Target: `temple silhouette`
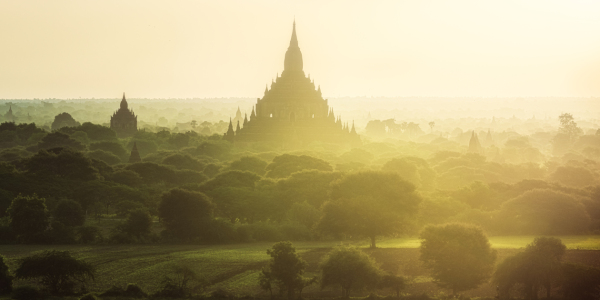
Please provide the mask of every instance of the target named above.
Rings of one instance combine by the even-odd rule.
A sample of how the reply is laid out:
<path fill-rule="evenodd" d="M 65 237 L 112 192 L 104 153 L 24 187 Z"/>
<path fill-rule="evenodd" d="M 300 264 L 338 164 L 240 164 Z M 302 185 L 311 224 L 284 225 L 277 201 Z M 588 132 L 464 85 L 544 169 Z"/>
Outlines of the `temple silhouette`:
<path fill-rule="evenodd" d="M 298 43 L 294 21 L 290 44 L 285 55 L 284 70 L 271 84 L 271 88 L 266 87 L 262 99 L 257 97 L 257 102 L 249 117 L 245 115 L 242 122 L 239 108 L 234 121 L 230 120 L 228 131 L 224 135 L 224 139 L 234 142 L 279 141 L 287 142 L 292 141 L 307 143 L 314 141 L 355 144 L 360 142 L 360 138 L 356 132 L 353 124 L 343 123 L 340 117 L 335 116 L 333 109 L 329 107 L 327 99 L 323 99 L 320 87 L 316 88 L 313 80 L 306 76 L 303 70 L 303 59 Z"/>
<path fill-rule="evenodd" d="M 116 132 L 117 136 L 121 138 L 133 136 L 137 131 L 137 116 L 133 112 L 133 110 L 128 109 L 128 104 L 125 97 L 125 93 L 123 93 L 123 97 L 121 102 L 120 107 L 111 117 L 110 128 Z"/>

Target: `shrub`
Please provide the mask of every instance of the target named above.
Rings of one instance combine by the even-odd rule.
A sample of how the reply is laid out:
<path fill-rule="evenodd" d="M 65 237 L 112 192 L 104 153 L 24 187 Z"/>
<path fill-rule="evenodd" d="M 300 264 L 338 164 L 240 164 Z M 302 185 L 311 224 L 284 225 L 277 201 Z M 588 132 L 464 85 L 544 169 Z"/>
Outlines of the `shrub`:
<path fill-rule="evenodd" d="M 378 283 L 380 277 L 381 271 L 373 258 L 357 248 L 343 247 L 337 247 L 328 254 L 321 265 L 321 287 L 338 286 L 342 288 L 344 298 L 348 297 L 351 290 L 373 287 Z"/>
<path fill-rule="evenodd" d="M 72 200 L 64 199 L 59 202 L 53 212 L 54 220 L 59 222 L 69 227 L 80 226 L 84 225 L 85 219 L 85 214 L 81 206 L 78 202 Z"/>
<path fill-rule="evenodd" d="M 90 293 L 85 295 L 78 299 L 81 300 L 98 300 L 98 298 L 93 294 Z"/>
<path fill-rule="evenodd" d="M 32 300 L 43 299 L 44 297 L 42 293 L 35 287 L 26 285 L 28 286 L 21 286 L 14 289 L 11 295 L 11 298 L 15 300 Z"/>
<path fill-rule="evenodd" d="M 128 284 L 124 292 L 123 296 L 133 298 L 142 298 L 147 297 L 147 293 L 144 292 L 138 285 L 130 283 L 131 284 Z"/>
<path fill-rule="evenodd" d="M 104 239 L 101 233 L 101 229 L 99 227 L 93 226 L 82 226 L 77 228 L 77 232 L 79 236 L 78 241 L 81 243 L 86 244 L 100 242 Z"/>
<path fill-rule="evenodd" d="M 10 274 L 9 269 L 5 262 L 4 261 L 4 257 L 0 255 L 0 295 L 10 293 L 12 290 L 13 277 Z"/>
<path fill-rule="evenodd" d="M 122 296 L 125 292 L 125 290 L 119 286 L 113 285 L 113 286 L 101 294 L 99 295 L 102 297 L 118 297 Z"/>
<path fill-rule="evenodd" d="M 19 265 L 15 272 L 16 279 L 39 279 L 46 288 L 53 294 L 72 294 L 75 286 L 75 281 L 83 283 L 89 278 L 93 278 L 94 270 L 91 264 L 84 261 L 73 258 L 68 251 L 62 251 L 50 250 L 34 255 L 19 259 Z"/>

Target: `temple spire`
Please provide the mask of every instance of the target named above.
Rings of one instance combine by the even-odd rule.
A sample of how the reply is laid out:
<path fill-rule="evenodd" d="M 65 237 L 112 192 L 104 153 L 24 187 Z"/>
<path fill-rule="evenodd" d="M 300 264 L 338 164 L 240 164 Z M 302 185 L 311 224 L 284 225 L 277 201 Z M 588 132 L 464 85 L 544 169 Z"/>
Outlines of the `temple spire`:
<path fill-rule="evenodd" d="M 141 158 L 138 151 L 137 146 L 135 141 L 134 140 L 134 144 L 132 149 L 131 152 L 128 162 L 131 163 L 141 162 Z"/>
<path fill-rule="evenodd" d="M 299 46 L 298 48 L 298 43 L 295 26 L 295 22 L 294 20 L 292 34 L 289 47 L 285 55 L 284 67 L 284 71 L 282 74 L 283 77 L 286 73 L 293 72 L 302 72 L 303 68 L 303 61 L 301 52 Z"/>
<path fill-rule="evenodd" d="M 126 100 L 125 93 L 123 93 L 123 95 L 122 100 L 120 104 L 120 108 L 127 110 L 128 108 L 128 104 Z"/>
<path fill-rule="evenodd" d="M 298 42 L 296 32 L 295 24 L 295 20 L 294 19 L 293 26 L 293 30 L 290 42 L 290 48 L 293 47 L 298 47 Z"/>

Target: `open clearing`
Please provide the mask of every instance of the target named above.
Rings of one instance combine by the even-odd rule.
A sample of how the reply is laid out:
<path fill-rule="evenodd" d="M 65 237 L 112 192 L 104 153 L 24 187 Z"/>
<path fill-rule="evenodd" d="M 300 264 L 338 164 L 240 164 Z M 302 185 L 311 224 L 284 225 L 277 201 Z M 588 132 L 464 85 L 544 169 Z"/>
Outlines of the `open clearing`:
<path fill-rule="evenodd" d="M 269 258 L 265 251 L 274 243 L 269 242 L 225 245 L 38 245 L 0 245 L 0 253 L 8 258 L 9 267 L 13 270 L 17 265 L 16 259 L 47 249 L 70 250 L 76 257 L 84 259 L 97 267 L 96 281 L 88 286 L 92 291 L 101 292 L 113 285 L 123 286 L 129 283 L 138 283 L 145 291 L 152 292 L 159 287 L 162 280 L 172 272 L 172 268 L 177 265 L 186 265 L 196 271 L 208 284 L 206 291 L 210 291 L 220 288 L 237 295 L 254 294 L 263 294 L 256 284 L 260 269 L 265 266 Z M 441 291 L 431 281 L 426 271 L 421 266 L 419 260 L 419 240 L 414 238 L 395 238 L 378 241 L 379 249 L 372 250 L 367 248 L 368 240 L 343 243 L 362 247 L 379 262 L 385 271 L 405 275 L 413 281 L 407 292 L 436 294 Z M 564 260 L 600 267 L 600 236 L 566 236 L 560 237 L 569 248 Z M 297 250 L 308 263 L 306 276 L 314 276 L 318 274 L 318 265 L 331 248 L 341 242 L 293 242 Z M 511 236 L 509 237 L 491 237 L 490 242 L 498 251 L 499 262 L 507 256 L 515 253 L 533 240 L 534 236 Z M 491 285 L 486 284 L 466 294 L 473 296 L 495 296 L 495 290 Z M 321 296 L 336 295 L 340 291 L 321 291 L 318 286 L 312 286 L 305 289 L 305 296 L 317 295 Z"/>

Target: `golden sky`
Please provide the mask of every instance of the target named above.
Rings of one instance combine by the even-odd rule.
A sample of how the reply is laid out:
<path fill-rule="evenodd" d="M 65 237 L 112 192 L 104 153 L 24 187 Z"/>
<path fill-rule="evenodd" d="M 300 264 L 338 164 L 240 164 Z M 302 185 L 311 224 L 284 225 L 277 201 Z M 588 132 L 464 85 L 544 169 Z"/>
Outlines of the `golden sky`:
<path fill-rule="evenodd" d="M 0 1 L 0 98 L 65 98 L 118 97 L 123 91 L 133 98 L 261 97 L 265 87 L 283 68 L 283 58 L 290 39 L 292 20 L 296 18 L 299 43 L 304 59 L 304 69 L 321 87 L 325 97 L 352 96 L 600 96 L 600 1 L 563 0 L 431 1 L 184 1 L 124 0 L 82 1 L 7 1 Z"/>

